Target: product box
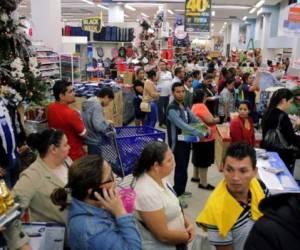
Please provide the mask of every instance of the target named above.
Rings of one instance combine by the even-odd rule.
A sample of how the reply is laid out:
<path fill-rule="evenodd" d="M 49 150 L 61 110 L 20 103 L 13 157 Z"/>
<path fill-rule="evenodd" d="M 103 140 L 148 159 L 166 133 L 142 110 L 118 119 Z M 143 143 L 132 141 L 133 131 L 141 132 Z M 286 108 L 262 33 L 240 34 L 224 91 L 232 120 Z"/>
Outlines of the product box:
<path fill-rule="evenodd" d="M 134 74 L 134 72 L 124 71 L 125 72 L 118 71 L 118 76 L 123 76 L 123 84 L 133 84 Z"/>

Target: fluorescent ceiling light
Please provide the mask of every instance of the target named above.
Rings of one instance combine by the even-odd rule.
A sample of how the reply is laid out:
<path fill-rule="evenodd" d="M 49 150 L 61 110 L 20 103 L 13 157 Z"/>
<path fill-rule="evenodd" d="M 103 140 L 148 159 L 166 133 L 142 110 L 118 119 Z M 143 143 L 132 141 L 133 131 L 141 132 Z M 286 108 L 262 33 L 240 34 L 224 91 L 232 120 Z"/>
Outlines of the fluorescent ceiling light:
<path fill-rule="evenodd" d="M 214 11 L 212 11 L 211 14 L 213 16 L 215 16 L 216 12 Z"/>
<path fill-rule="evenodd" d="M 133 5 L 135 7 L 151 7 L 149 8 L 158 7 L 163 7 L 163 4 L 157 3 L 129 3 L 128 5 L 132 6 Z"/>
<path fill-rule="evenodd" d="M 265 2 L 265 0 L 261 0 L 255 5 L 255 9 L 256 7 L 257 9 L 261 7 Z"/>
<path fill-rule="evenodd" d="M 180 12 L 184 12 L 186 10 L 180 9 L 176 9 L 173 11 Z"/>
<path fill-rule="evenodd" d="M 79 13 L 77 11 L 76 13 L 68 12 L 67 13 L 63 13 L 62 16 L 88 16 L 92 14 Z"/>
<path fill-rule="evenodd" d="M 97 4 L 97 7 L 107 10 L 109 9 L 109 8 L 103 5 L 99 4 Z"/>
<path fill-rule="evenodd" d="M 251 14 L 252 14 L 257 10 L 255 7 L 253 8 L 248 12 Z"/>
<path fill-rule="evenodd" d="M 128 18 L 130 17 L 126 14 L 124 14 L 124 17 Z"/>
<path fill-rule="evenodd" d="M 149 16 L 142 12 L 141 15 L 148 18 Z"/>
<path fill-rule="evenodd" d="M 125 4 L 124 7 L 129 10 L 134 11 L 135 11 L 137 10 L 133 7 L 127 4 Z"/>
<path fill-rule="evenodd" d="M 252 7 L 248 6 L 234 5 L 212 5 L 212 8 L 215 9 L 235 9 L 242 10 L 246 10 Z"/>
<path fill-rule="evenodd" d="M 247 18 L 247 16 L 244 16 L 242 20 L 245 21 Z"/>
<path fill-rule="evenodd" d="M 169 14 L 174 15 L 174 12 L 171 10 L 169 9 L 167 10 Z"/>
<path fill-rule="evenodd" d="M 87 0 L 82 0 L 82 1 L 91 5 L 95 5 L 95 3 L 91 1 Z"/>
<path fill-rule="evenodd" d="M 28 6 L 26 5 L 22 5 L 21 3 L 20 8 L 26 8 Z"/>

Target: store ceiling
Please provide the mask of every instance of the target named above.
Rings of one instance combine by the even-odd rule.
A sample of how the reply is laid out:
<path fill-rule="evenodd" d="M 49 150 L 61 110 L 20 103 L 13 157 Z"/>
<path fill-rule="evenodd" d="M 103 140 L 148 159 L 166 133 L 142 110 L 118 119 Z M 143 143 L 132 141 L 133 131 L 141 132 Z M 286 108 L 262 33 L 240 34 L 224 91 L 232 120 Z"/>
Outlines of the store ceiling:
<path fill-rule="evenodd" d="M 250 9 L 260 0 L 212 0 L 212 10 L 216 14 L 212 17 L 213 29 L 213 34 L 218 34 L 225 22 L 229 23 L 232 21 L 237 21 L 242 22 L 243 17 L 246 16 L 255 18 L 257 13 L 249 14 Z M 151 19 L 158 10 L 160 5 L 166 4 L 167 9 L 171 10 L 174 14 L 167 13 L 169 22 L 173 23 L 177 14 L 184 14 L 184 0 L 168 0 L 164 1 L 160 0 L 112 0 L 113 3 L 122 5 L 127 4 L 135 8 L 137 11 L 132 11 L 126 8 L 125 9 L 125 22 L 134 22 L 141 17 L 142 12 Z M 94 5 L 91 5 L 81 0 L 61 0 L 62 4 L 62 21 L 68 21 L 80 22 L 80 18 L 98 15 L 102 10 L 104 21 L 108 21 L 108 11 Z M 30 0 L 23 0 L 20 7 L 21 14 L 30 17 Z M 282 0 L 266 0 L 264 4 L 273 5 L 278 4 Z M 111 3 L 105 3 L 105 0 L 100 5 L 108 7 Z"/>

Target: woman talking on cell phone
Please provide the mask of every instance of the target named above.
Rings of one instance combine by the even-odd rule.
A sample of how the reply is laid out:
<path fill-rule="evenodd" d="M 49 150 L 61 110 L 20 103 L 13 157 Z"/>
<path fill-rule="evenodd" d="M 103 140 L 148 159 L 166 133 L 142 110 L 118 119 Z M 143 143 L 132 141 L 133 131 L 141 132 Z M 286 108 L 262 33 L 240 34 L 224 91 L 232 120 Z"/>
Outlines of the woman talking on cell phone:
<path fill-rule="evenodd" d="M 115 180 L 110 166 L 101 156 L 89 155 L 75 161 L 69 171 L 67 187 L 57 189 L 52 193 L 51 198 L 54 204 L 60 206 L 62 211 L 69 206 L 67 226 L 69 245 L 72 250 L 106 250 L 110 249 L 119 250 L 137 250 L 141 249 L 141 240 L 132 215 L 128 215 L 116 190 Z M 68 203 L 68 194 L 71 194 L 72 202 Z"/>

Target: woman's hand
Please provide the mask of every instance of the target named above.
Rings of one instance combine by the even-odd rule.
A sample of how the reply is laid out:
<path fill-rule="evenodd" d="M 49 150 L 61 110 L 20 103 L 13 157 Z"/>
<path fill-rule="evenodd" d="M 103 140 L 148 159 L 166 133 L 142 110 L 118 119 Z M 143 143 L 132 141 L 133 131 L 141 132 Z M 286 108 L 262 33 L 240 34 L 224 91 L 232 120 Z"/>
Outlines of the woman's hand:
<path fill-rule="evenodd" d="M 189 216 L 185 214 L 184 216 L 186 231 L 187 232 L 189 236 L 188 243 L 192 242 L 195 238 L 195 235 L 196 231 L 195 226 L 192 221 L 189 217 Z"/>
<path fill-rule="evenodd" d="M 121 199 L 116 190 L 112 189 L 107 189 L 109 190 L 103 189 L 103 197 L 101 197 L 99 193 L 95 192 L 95 197 L 98 199 L 100 207 L 105 209 L 112 213 L 115 217 L 119 217 L 125 214 L 126 214 L 126 212 Z"/>
<path fill-rule="evenodd" d="M 191 223 L 186 229 L 186 230 L 189 235 L 188 243 L 192 242 L 195 238 L 196 230 L 195 231 L 195 226 Z"/>

